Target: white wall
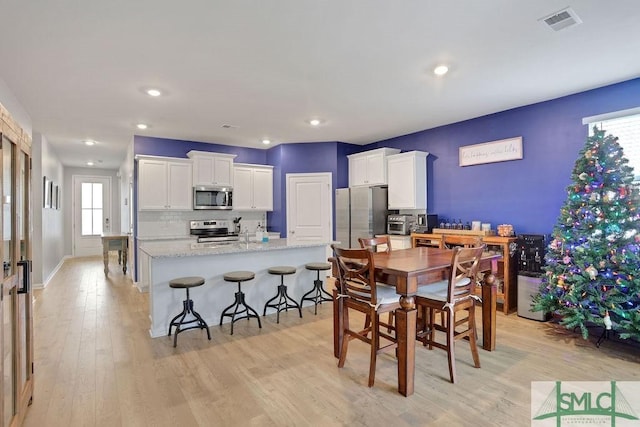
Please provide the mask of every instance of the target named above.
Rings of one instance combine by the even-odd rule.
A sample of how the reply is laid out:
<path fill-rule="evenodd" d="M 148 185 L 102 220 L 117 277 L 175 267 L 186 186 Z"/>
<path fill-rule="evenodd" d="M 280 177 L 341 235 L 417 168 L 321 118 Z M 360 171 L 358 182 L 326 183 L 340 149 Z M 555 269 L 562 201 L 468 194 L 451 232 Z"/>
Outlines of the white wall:
<path fill-rule="evenodd" d="M 32 134 L 32 121 L 29 115 L 0 76 L 0 102 L 10 113 L 13 119 L 18 122 L 22 129 L 30 135 Z"/>
<path fill-rule="evenodd" d="M 73 215 L 72 196 L 73 187 L 72 178 L 74 175 L 95 176 L 106 176 L 111 177 L 112 187 L 112 203 L 111 224 L 121 224 L 120 213 L 120 178 L 117 170 L 89 168 L 74 168 L 68 167 L 64 169 L 64 184 L 65 194 L 63 198 L 63 208 L 66 213 L 64 220 L 64 253 L 71 256 L 73 252 L 73 236 L 72 219 Z"/>
<path fill-rule="evenodd" d="M 63 202 L 66 197 L 63 181 L 64 169 L 57 154 L 48 142 L 45 136 L 36 132 L 33 136 L 32 157 L 32 190 L 33 258 L 33 279 L 34 287 L 44 286 L 51 278 L 61 263 L 65 255 L 64 244 L 64 225 L 65 211 L 64 206 L 58 209 L 43 208 L 43 176 L 58 186 Z"/>
<path fill-rule="evenodd" d="M 133 187 L 133 171 L 134 159 L 133 140 L 127 149 L 126 157 L 119 170 L 120 184 L 120 217 L 121 221 L 120 232 L 125 233 L 133 233 L 132 202 L 132 196 L 131 192 Z"/>

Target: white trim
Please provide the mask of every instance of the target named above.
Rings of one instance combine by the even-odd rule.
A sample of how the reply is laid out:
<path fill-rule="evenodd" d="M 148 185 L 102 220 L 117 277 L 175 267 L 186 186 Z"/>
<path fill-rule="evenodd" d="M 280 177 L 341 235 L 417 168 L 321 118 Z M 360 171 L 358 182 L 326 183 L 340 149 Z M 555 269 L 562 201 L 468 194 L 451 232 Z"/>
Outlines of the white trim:
<path fill-rule="evenodd" d="M 586 117 L 582 119 L 582 124 L 585 125 L 602 121 L 614 119 L 622 117 L 629 116 L 637 114 L 640 114 L 640 107 L 637 107 L 629 109 L 616 111 L 598 115 Z"/>

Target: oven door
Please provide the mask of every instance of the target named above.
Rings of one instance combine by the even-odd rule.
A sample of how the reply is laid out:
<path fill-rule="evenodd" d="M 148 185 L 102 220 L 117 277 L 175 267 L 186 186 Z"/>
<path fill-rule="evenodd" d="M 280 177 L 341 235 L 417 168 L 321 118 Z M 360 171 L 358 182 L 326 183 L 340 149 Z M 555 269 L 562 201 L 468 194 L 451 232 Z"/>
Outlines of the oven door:
<path fill-rule="evenodd" d="M 388 224 L 387 229 L 387 233 L 393 235 L 405 235 L 407 234 L 406 223 L 403 221 L 389 221 Z"/>
<path fill-rule="evenodd" d="M 232 189 L 228 187 L 194 187 L 193 192 L 193 206 L 194 210 L 232 210 Z"/>

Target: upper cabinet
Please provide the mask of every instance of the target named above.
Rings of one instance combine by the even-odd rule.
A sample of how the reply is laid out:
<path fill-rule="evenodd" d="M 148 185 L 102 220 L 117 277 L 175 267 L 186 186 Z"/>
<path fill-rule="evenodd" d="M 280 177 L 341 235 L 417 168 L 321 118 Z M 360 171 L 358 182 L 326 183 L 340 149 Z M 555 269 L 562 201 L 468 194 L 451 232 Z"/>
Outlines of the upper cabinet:
<path fill-rule="evenodd" d="M 186 154 L 193 162 L 193 186 L 202 185 L 233 186 L 233 161 L 236 155 L 197 151 L 190 151 Z"/>
<path fill-rule="evenodd" d="M 406 152 L 406 153 L 391 155 L 387 157 L 388 183 L 388 205 L 389 209 L 415 209 L 426 210 L 427 177 L 426 176 L 426 162 L 427 152 L 416 151 Z"/>
<path fill-rule="evenodd" d="M 233 210 L 248 210 L 273 211 L 273 166 L 241 164 L 234 164 Z"/>
<path fill-rule="evenodd" d="M 347 156 L 349 163 L 349 187 L 360 186 L 364 186 L 383 185 L 387 184 L 387 164 L 386 162 L 387 156 L 399 153 L 402 150 L 390 148 L 381 148 Z"/>
<path fill-rule="evenodd" d="M 192 210 L 192 164 L 189 159 L 155 158 L 139 158 L 138 165 L 138 190 L 139 210 Z"/>

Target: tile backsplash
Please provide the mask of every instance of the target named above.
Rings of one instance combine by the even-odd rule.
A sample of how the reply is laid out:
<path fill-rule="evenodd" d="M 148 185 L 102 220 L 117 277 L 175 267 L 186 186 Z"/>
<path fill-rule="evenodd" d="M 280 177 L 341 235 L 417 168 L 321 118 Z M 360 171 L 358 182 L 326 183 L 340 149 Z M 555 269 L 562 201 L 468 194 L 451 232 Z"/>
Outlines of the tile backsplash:
<path fill-rule="evenodd" d="M 189 222 L 192 220 L 227 220 L 232 222 L 234 218 L 238 217 L 242 218 L 240 222 L 242 231 L 248 229 L 249 233 L 254 233 L 259 224 L 266 228 L 266 212 L 238 212 L 228 211 L 203 210 L 199 211 L 142 211 L 138 212 L 138 224 L 137 237 L 164 237 L 189 236 Z"/>

